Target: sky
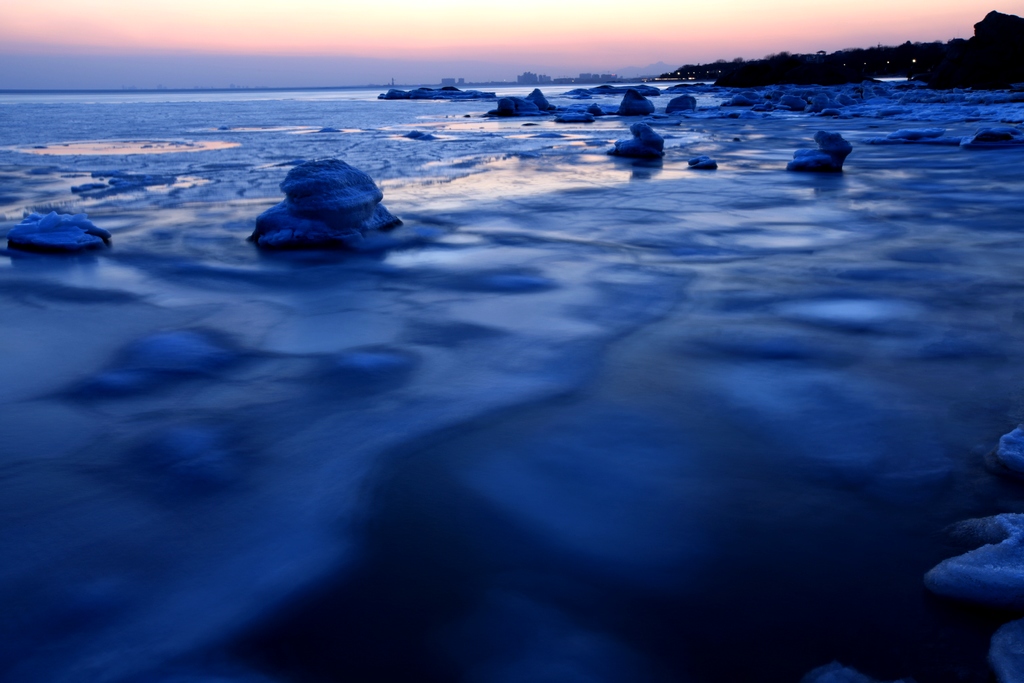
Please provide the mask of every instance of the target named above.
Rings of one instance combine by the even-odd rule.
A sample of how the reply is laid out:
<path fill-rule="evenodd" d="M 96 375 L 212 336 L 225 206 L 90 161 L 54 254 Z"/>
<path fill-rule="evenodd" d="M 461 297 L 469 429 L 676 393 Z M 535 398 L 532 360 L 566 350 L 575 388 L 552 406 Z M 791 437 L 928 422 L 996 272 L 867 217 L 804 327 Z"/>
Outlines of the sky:
<path fill-rule="evenodd" d="M 1024 0 L 712 0 L 647 0 L 636 5 L 602 0 L 518 0 L 502 3 L 467 0 L 145 0 L 31 0 L 0 3 L 0 88 L 228 87 L 299 87 L 397 83 L 437 83 L 443 77 L 464 77 L 468 81 L 509 80 L 526 70 L 558 77 L 587 72 L 615 72 L 660 62 L 678 65 L 739 57 L 754 58 L 781 51 L 802 52 L 971 37 L 975 23 L 991 10 L 1024 15 Z"/>

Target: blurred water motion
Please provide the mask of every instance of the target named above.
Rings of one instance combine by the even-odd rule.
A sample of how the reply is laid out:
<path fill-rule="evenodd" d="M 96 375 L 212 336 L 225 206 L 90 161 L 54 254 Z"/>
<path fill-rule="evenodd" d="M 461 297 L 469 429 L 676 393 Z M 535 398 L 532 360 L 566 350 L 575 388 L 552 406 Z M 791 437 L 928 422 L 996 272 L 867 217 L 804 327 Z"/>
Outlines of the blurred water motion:
<path fill-rule="evenodd" d="M 786 174 L 783 165 L 817 130 L 816 121 L 703 119 L 670 134 L 663 163 L 639 166 L 603 155 L 629 122 L 604 120 L 591 127 L 472 120 L 488 103 L 375 102 L 364 99 L 154 101 L 24 99 L 6 106 L 0 153 L 2 231 L 16 224 L 23 210 L 83 211 L 114 235 L 112 249 L 70 259 L 7 250 L 0 255 L 0 426 L 4 443 L 0 457 L 0 678 L 14 681 L 792 681 L 835 658 L 884 680 L 986 681 L 986 645 L 999 617 L 957 610 L 923 595 L 920 575 L 950 551 L 938 531 L 963 518 L 1024 509 L 1021 490 L 984 472 L 980 454 L 1024 417 L 1020 153 L 1010 150 L 856 145 L 841 177 Z M 265 254 L 245 242 L 256 215 L 282 198 L 276 186 L 296 162 L 335 155 L 374 176 L 403 224 L 380 251 Z M 12 151 L 83 139 L 197 141 L 188 154 L 42 157 Z M 70 190 L 116 172 L 170 180 L 121 192 Z M 829 122 L 851 140 L 878 134 L 873 118 Z M 699 153 L 718 159 L 719 171 L 694 174 L 684 162 Z M 413 142 L 395 133 L 428 129 L 440 139 Z M 350 135 L 295 134 L 333 127 Z"/>

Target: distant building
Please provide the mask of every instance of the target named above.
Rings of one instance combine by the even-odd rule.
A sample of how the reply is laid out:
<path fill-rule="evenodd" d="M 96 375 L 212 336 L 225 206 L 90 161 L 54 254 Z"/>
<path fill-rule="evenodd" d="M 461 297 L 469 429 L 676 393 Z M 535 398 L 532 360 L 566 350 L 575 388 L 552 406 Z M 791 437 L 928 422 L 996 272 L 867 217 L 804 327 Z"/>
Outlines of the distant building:
<path fill-rule="evenodd" d="M 465 85 L 465 79 L 461 77 L 458 79 L 457 85 L 461 85 L 459 86 Z"/>
<path fill-rule="evenodd" d="M 441 78 L 441 86 L 456 86 L 456 78 Z"/>
<path fill-rule="evenodd" d="M 517 84 L 522 85 L 550 84 L 553 79 L 549 76 L 541 74 L 537 74 L 527 71 L 517 77 Z"/>

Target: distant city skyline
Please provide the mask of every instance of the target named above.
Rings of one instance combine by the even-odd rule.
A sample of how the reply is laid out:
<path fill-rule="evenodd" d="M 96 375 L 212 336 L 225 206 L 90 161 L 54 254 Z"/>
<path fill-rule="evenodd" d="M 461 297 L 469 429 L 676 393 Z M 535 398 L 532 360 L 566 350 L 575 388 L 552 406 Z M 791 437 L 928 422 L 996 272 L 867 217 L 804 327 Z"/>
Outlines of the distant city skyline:
<path fill-rule="evenodd" d="M 802 0 L 755 3 L 750 0 L 721 0 L 715 4 L 652 0 L 641 12 L 623 11 L 618 3 L 567 1 L 556 4 L 522 0 L 509 7 L 484 6 L 464 0 L 441 0 L 429 3 L 379 0 L 370 6 L 314 0 L 217 0 L 153 0 L 144 4 L 118 0 L 38 0 L 32 3 L 4 3 L 0 8 L 0 89 L 159 87 L 321 87 L 391 83 L 439 83 L 442 78 L 464 78 L 466 82 L 514 81 L 524 71 L 559 78 L 586 72 L 619 73 L 661 63 L 672 69 L 684 64 L 737 58 L 756 58 L 778 51 L 806 52 L 971 36 L 974 24 L 990 10 L 1024 14 L 1024 0 L 901 0 L 825 6 Z"/>

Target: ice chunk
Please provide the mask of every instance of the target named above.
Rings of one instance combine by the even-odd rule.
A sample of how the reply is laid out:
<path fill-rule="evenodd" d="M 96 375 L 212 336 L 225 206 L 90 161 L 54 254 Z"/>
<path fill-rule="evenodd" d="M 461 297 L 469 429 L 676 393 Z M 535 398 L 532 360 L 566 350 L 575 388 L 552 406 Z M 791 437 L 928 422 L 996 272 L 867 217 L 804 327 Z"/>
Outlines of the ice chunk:
<path fill-rule="evenodd" d="M 666 113 L 670 114 L 678 112 L 696 110 L 696 98 L 690 95 L 681 95 L 670 100 L 666 108 Z"/>
<path fill-rule="evenodd" d="M 998 147 L 1024 144 L 1024 132 L 1014 127 L 1001 126 L 982 128 L 976 131 L 974 135 L 964 138 L 961 144 L 966 147 Z"/>
<path fill-rule="evenodd" d="M 94 225 L 84 213 L 72 215 L 52 212 L 44 216 L 35 212 L 23 219 L 21 223 L 10 230 L 7 236 L 9 247 L 25 250 L 47 252 L 75 252 L 103 247 L 108 244 L 111 237 L 109 232 Z"/>
<path fill-rule="evenodd" d="M 878 681 L 867 676 L 850 667 L 845 666 L 835 661 L 827 665 L 812 670 L 801 679 L 801 683 L 878 683 Z M 905 683 L 903 679 L 892 683 Z"/>
<path fill-rule="evenodd" d="M 938 595 L 990 607 L 1017 610 L 1024 609 L 1024 514 L 1003 514 L 971 522 L 973 526 L 979 528 L 987 539 L 1003 537 L 1001 541 L 989 543 L 962 555 L 945 560 L 925 574 L 924 581 L 926 587 Z"/>
<path fill-rule="evenodd" d="M 998 683 L 1019 683 L 1024 680 L 1024 620 L 1018 620 L 1006 624 L 996 631 L 992 638 L 988 658 L 991 667 Z"/>
<path fill-rule="evenodd" d="M 818 131 L 813 138 L 818 145 L 818 150 L 801 149 L 794 153 L 794 159 L 787 166 L 787 170 L 792 171 L 819 172 L 841 172 L 844 160 L 852 150 L 852 145 L 838 133 L 831 133 L 824 131 Z"/>
<path fill-rule="evenodd" d="M 659 158 L 663 156 L 664 139 L 647 124 L 642 122 L 636 122 L 630 128 L 633 138 L 616 141 L 613 149 L 608 152 L 612 155 L 637 158 Z"/>
<path fill-rule="evenodd" d="M 325 159 L 304 163 L 291 169 L 280 186 L 287 196 L 285 200 L 264 212 L 256 219 L 256 227 L 249 239 L 261 247 L 278 248 L 312 248 L 354 246 L 362 240 L 363 233 L 370 230 L 385 230 L 402 223 L 380 204 L 383 194 L 368 175 L 338 159 Z"/>
<path fill-rule="evenodd" d="M 718 166 L 716 161 L 710 157 L 705 155 L 700 156 L 689 159 L 688 164 L 689 168 L 696 170 L 715 170 Z"/>
<path fill-rule="evenodd" d="M 655 110 L 654 104 L 648 100 L 635 89 L 628 89 L 624 95 L 619 107 L 618 114 L 621 116 L 641 116 L 653 114 Z"/>
<path fill-rule="evenodd" d="M 998 464 L 1015 473 L 1024 475 L 1024 425 L 1019 425 L 1017 428 L 1001 437 L 995 455 Z"/>

